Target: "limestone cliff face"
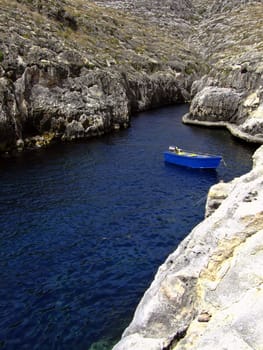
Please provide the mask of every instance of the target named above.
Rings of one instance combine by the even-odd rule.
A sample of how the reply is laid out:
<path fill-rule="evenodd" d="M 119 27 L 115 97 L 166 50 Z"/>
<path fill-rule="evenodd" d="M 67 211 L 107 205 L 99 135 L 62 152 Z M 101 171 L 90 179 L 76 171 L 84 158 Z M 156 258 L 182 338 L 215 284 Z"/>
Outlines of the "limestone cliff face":
<path fill-rule="evenodd" d="M 220 125 L 225 125 L 236 135 L 248 140 L 263 143 L 262 108 L 262 71 L 263 43 L 262 1 L 254 0 L 239 1 L 177 0 L 118 1 L 50 0 L 2 0 L 0 11 L 1 22 L 0 65 L 0 153 L 11 152 L 16 149 L 39 147 L 55 140 L 70 140 L 95 136 L 128 126 L 131 113 L 171 103 L 193 100 L 189 114 L 184 117 L 184 122 Z"/>
<path fill-rule="evenodd" d="M 131 113 L 167 104 L 192 100 L 189 113 L 184 118 L 184 122 L 211 126 L 224 125 L 235 135 L 249 141 L 263 143 L 263 0 L 167 0 L 163 1 L 151 0 L 96 1 L 80 0 L 1 0 L 0 13 L 0 154 L 11 153 L 15 150 L 42 147 L 55 140 L 71 140 L 96 136 L 128 126 Z M 206 219 L 197 226 L 160 268 L 150 288 L 145 294 L 136 311 L 132 322 L 114 349 L 118 350 L 205 349 L 262 349 L 263 297 L 262 288 L 263 182 L 263 147 L 254 155 L 254 167 L 251 172 L 227 184 L 220 183 L 211 189 L 208 196 Z"/>
<path fill-rule="evenodd" d="M 254 142 L 262 143 L 263 137 L 263 48 L 263 6 L 262 1 L 212 1 L 210 6 L 203 8 L 203 19 L 198 26 L 199 31 L 195 33 L 192 39 L 200 44 L 200 50 L 210 66 L 210 71 L 199 80 L 194 82 L 192 89 L 193 100 L 191 105 L 189 114 L 184 117 L 184 122 L 211 126 L 224 125 L 237 137 Z M 207 1 L 199 0 L 199 6 L 203 6 Z"/>
<path fill-rule="evenodd" d="M 263 232 L 263 213 L 262 209 L 263 197 L 263 146 L 255 153 L 253 170 L 227 184 L 219 184 L 212 187 L 208 196 L 207 208 L 209 209 L 208 217 L 196 227 L 159 269 L 152 284 L 145 294 L 136 311 L 132 322 L 125 332 L 121 341 L 115 346 L 114 350 L 176 349 L 219 349 L 261 349 L 263 342 L 262 332 L 263 312 L 263 290 L 262 286 L 263 278 L 262 268 L 263 250 L 262 242 Z M 218 202 L 215 208 L 215 198 Z"/>
<path fill-rule="evenodd" d="M 11 152 L 16 149 L 40 147 L 54 140 L 71 140 L 95 136 L 128 126 L 131 113 L 163 105 L 189 100 L 191 83 L 197 76 L 198 65 L 196 55 L 183 46 L 180 39 L 158 25 L 109 8 L 99 7 L 91 1 L 60 0 L 56 1 L 2 0 L 0 11 L 1 20 L 0 27 L 2 33 L 0 47 L 0 153 Z M 191 74 L 187 73 L 188 65 L 193 65 Z"/>
<path fill-rule="evenodd" d="M 263 275 L 260 267 L 263 256 L 262 244 L 263 230 L 263 213 L 262 209 L 263 197 L 262 185 L 263 177 L 263 147 L 254 154 L 254 166 L 251 172 L 229 183 L 220 183 L 212 187 L 209 192 L 206 207 L 206 219 L 196 227 L 159 269 L 152 284 L 143 297 L 136 310 L 132 322 L 125 331 L 121 340 L 113 349 L 117 350 L 212 349 L 252 349 L 257 350 L 262 348 L 263 340 L 261 332 L 263 304 L 262 300 L 263 294 L 262 285 Z M 263 45 L 263 1 L 224 1 L 192 0 L 191 5 L 191 16 L 186 19 L 193 29 L 185 43 L 198 52 L 201 58 L 203 73 L 200 79 L 196 79 L 191 87 L 191 96 L 192 100 L 189 113 L 183 118 L 183 122 L 209 126 L 226 126 L 232 134 L 247 141 L 261 143 L 263 139 Z M 156 21 L 156 14 L 151 10 L 151 19 Z M 175 29 L 168 22 L 167 27 Z M 180 2 L 185 7 L 186 2 Z"/>

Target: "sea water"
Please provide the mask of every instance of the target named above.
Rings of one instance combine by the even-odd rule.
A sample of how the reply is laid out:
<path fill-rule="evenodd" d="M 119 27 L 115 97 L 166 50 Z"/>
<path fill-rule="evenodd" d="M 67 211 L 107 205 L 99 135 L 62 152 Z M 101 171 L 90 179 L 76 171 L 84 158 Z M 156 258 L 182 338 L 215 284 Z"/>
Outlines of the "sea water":
<path fill-rule="evenodd" d="M 250 170 L 252 165 L 251 157 L 255 148 L 234 139 L 227 131 L 182 125 L 181 118 L 189 106 L 181 105 L 142 113 L 132 118 L 132 127 L 114 134 L 80 143 L 62 144 L 22 155 L 14 159 L 0 160 L 0 323 L 0 349 L 61 349 L 80 350 L 111 349 L 132 318 L 136 305 L 151 282 L 158 267 L 197 223 L 203 219 L 206 195 L 210 186 L 221 180 L 227 181 Z M 171 144 L 191 150 L 223 155 L 224 161 L 217 170 L 193 170 L 163 163 L 163 153 Z"/>

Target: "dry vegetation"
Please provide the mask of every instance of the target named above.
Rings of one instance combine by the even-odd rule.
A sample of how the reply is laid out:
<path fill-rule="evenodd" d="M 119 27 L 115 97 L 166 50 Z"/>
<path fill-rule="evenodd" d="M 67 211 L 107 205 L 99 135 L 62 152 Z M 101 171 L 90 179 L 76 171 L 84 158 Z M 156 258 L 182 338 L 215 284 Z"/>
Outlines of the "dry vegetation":
<path fill-rule="evenodd" d="M 1 0 L 0 14 L 2 18 L 1 29 L 3 33 L 3 43 L 1 49 L 6 55 L 11 55 L 9 48 L 16 40 L 22 47 L 28 47 L 34 45 L 49 50 L 49 59 L 55 60 L 57 55 L 62 49 L 77 50 L 89 63 L 90 67 L 102 67 L 112 65 L 129 65 L 137 70 L 163 69 L 170 64 L 171 68 L 180 71 L 184 70 L 184 60 L 193 62 L 195 66 L 196 58 L 196 53 L 187 49 L 179 37 L 160 27 L 139 17 L 133 17 L 129 14 L 115 9 L 100 7 L 89 1 L 80 0 L 74 1 L 68 0 L 56 2 L 48 1 L 41 8 L 38 1 L 29 1 Z M 67 23 L 68 18 L 74 19 L 77 24 L 77 30 Z M 60 8 L 67 14 L 63 18 L 58 20 Z M 29 59 L 25 48 L 23 55 L 25 62 Z"/>

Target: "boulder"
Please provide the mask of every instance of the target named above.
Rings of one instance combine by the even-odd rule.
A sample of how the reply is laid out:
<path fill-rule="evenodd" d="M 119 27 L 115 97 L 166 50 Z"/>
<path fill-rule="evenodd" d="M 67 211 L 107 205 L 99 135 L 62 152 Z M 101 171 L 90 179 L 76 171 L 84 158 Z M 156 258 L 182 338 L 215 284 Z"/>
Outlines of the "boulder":
<path fill-rule="evenodd" d="M 239 104 L 241 100 L 241 94 L 237 92 L 230 88 L 226 88 L 211 86 L 207 86 L 196 94 L 191 104 L 188 119 L 211 122 L 226 121 L 234 123 L 236 120 L 238 113 Z"/>

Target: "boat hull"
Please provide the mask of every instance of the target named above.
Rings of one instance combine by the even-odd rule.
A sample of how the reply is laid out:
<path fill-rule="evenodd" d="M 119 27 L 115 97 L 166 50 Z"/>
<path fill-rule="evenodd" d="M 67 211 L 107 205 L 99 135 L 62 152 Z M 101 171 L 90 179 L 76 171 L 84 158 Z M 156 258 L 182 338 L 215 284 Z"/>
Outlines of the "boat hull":
<path fill-rule="evenodd" d="M 222 158 L 221 156 L 216 156 L 193 154 L 187 154 L 189 153 L 182 154 L 178 154 L 174 152 L 173 152 L 168 151 L 164 153 L 164 158 L 166 163 L 167 162 L 173 164 L 192 168 L 209 169 L 214 169 L 218 167 Z"/>

